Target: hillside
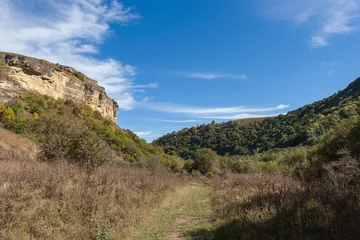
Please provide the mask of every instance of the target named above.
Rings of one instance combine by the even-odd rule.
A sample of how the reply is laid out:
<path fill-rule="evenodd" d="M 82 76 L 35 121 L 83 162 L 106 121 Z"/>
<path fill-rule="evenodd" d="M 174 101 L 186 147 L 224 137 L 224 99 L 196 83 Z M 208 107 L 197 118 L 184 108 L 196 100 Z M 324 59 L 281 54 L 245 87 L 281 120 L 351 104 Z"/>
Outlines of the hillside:
<path fill-rule="evenodd" d="M 276 117 L 258 120 L 238 121 L 231 121 L 224 123 L 203 125 L 185 129 L 165 135 L 154 141 L 155 144 L 164 148 L 166 152 L 175 152 L 180 156 L 184 158 L 193 158 L 195 152 L 202 148 L 208 148 L 214 150 L 220 155 L 230 154 L 231 155 L 246 155 L 266 151 L 273 148 L 282 148 L 303 145 L 313 145 L 317 143 L 326 132 L 331 130 L 343 120 L 360 113 L 360 103 L 359 99 L 360 91 L 360 78 L 358 78 L 345 89 L 327 98 L 302 107 L 285 115 L 280 115 Z"/>
<path fill-rule="evenodd" d="M 90 134 L 90 139 L 83 138 L 79 144 L 89 144 L 88 150 L 82 149 L 87 153 L 94 154 L 97 150 L 110 149 L 118 158 L 137 164 L 148 165 L 152 162 L 160 162 L 173 170 L 181 170 L 183 165 L 181 158 L 165 154 L 160 147 L 156 147 L 137 137 L 132 131 L 121 129 L 117 124 L 118 103 L 106 95 L 105 89 L 96 82 L 73 68 L 59 64 L 55 64 L 48 61 L 11 53 L 0 53 L 0 129 L 5 128 L 11 131 L 36 140 L 44 148 L 50 139 L 55 142 L 63 141 L 63 137 L 72 139 L 79 137 L 83 134 Z M 59 154 L 56 158 L 62 158 L 62 149 L 57 153 L 50 153 L 54 155 Z M 64 142 L 62 146 L 57 147 L 68 147 L 69 143 Z M 93 147 L 91 152 L 91 145 L 104 146 L 100 148 Z M 51 151 L 57 151 L 53 145 Z M 48 131 L 53 131 L 50 137 Z"/>

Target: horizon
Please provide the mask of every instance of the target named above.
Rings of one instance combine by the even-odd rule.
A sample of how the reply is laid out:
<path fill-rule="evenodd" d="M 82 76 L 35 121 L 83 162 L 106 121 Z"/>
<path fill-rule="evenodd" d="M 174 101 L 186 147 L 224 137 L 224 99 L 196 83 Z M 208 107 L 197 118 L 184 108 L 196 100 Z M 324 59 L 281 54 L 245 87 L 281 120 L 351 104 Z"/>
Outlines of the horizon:
<path fill-rule="evenodd" d="M 0 5 L 3 14 L 0 18 L 0 32 L 4 38 L 0 39 L 0 50 L 40 58 L 76 68 L 105 87 L 107 94 L 119 103 L 118 123 L 121 128 L 129 129 L 149 142 L 165 134 L 185 128 L 215 121 L 219 123 L 231 120 L 274 116 L 285 113 L 329 96 L 344 88 L 359 76 L 355 69 L 360 65 L 357 55 L 360 49 L 356 41 L 359 37 L 358 24 L 360 0 L 341 1 L 331 0 L 266 1 L 262 0 L 256 2 L 248 1 L 170 1 L 162 0 L 154 4 L 144 0 L 124 1 L 51 1 L 30 0 L 25 3 L 20 0 L 4 0 Z"/>

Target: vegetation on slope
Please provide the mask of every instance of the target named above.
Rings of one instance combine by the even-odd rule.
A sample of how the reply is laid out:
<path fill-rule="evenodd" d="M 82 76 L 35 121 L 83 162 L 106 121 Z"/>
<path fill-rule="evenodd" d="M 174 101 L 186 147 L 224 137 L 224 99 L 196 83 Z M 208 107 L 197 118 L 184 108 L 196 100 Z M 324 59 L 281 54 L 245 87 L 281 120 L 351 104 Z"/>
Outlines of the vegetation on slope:
<path fill-rule="evenodd" d="M 127 239 L 132 232 L 132 227 L 147 216 L 150 210 L 156 209 L 169 194 L 181 185 L 180 178 L 168 170 L 181 171 L 183 161 L 176 157 L 164 154 L 160 148 L 151 146 L 131 132 L 123 130 L 102 117 L 88 106 L 36 94 L 31 94 L 0 106 L 0 118 L 1 126 L 14 132 L 23 134 L 37 142 L 26 147 L 17 145 L 29 141 L 18 135 L 5 130 L 0 130 L 0 137 L 5 143 L 0 142 L 0 151 L 8 155 L 0 157 L 0 239 Z M 25 152 L 30 148 L 39 153 L 37 158 L 32 157 L 33 152 Z M 12 146 L 17 149 L 7 149 Z M 36 145 L 40 145 L 39 151 Z"/>
<path fill-rule="evenodd" d="M 162 202 L 180 183 L 177 177 L 163 168 L 154 168 L 148 169 L 123 165 L 111 165 L 105 164 L 90 172 L 81 166 L 59 161 L 52 163 L 46 162 L 23 160 L 12 157 L 0 162 L 0 239 L 85 239 L 103 240 L 114 239 L 127 239 L 131 235 L 132 227 L 147 216 L 150 210 L 157 208 Z"/>
<path fill-rule="evenodd" d="M 216 230 L 203 230 L 191 233 L 201 239 L 205 236 L 213 236 L 209 239 L 360 239 L 360 232 L 358 225 L 360 218 L 360 209 L 359 205 L 360 193 L 360 121 L 357 116 L 342 123 L 325 137 L 321 142 L 306 152 L 302 149 L 297 153 L 298 149 L 289 150 L 290 155 L 282 154 L 283 163 L 277 166 L 282 166 L 295 161 L 298 167 L 289 174 L 282 174 L 262 169 L 252 170 L 246 173 L 238 174 L 230 174 L 218 177 L 213 182 L 212 200 L 214 212 L 214 216 L 218 221 Z M 254 163 L 249 161 L 249 170 Z"/>
<path fill-rule="evenodd" d="M 97 165 L 101 163 L 102 159 L 109 159 L 110 148 L 120 158 L 133 163 L 147 165 L 151 162 L 160 162 L 164 164 L 173 171 L 180 171 L 183 167 L 183 160 L 175 156 L 171 156 L 164 153 L 161 147 L 156 147 L 137 137 L 134 133 L 129 130 L 124 130 L 101 116 L 100 112 L 94 110 L 88 105 L 74 103 L 70 100 L 55 99 L 51 97 L 34 94 L 30 94 L 4 104 L 0 104 L 0 125 L 16 133 L 27 135 L 40 141 L 43 146 L 43 154 L 49 162 L 53 158 L 65 158 L 71 161 L 77 161 L 76 159 L 83 161 L 87 158 L 94 162 L 90 163 Z M 80 149 L 79 146 L 85 146 Z"/>
<path fill-rule="evenodd" d="M 164 136 L 154 141 L 154 144 L 158 145 L 164 148 L 165 152 L 175 152 L 181 157 L 188 159 L 193 159 L 197 151 L 202 148 L 207 148 L 215 151 L 220 155 L 247 155 L 266 151 L 275 148 L 283 148 L 304 145 L 313 145 L 319 142 L 327 131 L 334 128 L 345 119 L 360 113 L 360 101 L 359 97 L 360 93 L 360 79 L 357 79 L 344 90 L 320 101 L 302 107 L 285 115 L 281 115 L 277 117 L 264 119 L 260 121 L 231 121 L 226 123 L 202 125 L 197 127 L 187 128 Z"/>

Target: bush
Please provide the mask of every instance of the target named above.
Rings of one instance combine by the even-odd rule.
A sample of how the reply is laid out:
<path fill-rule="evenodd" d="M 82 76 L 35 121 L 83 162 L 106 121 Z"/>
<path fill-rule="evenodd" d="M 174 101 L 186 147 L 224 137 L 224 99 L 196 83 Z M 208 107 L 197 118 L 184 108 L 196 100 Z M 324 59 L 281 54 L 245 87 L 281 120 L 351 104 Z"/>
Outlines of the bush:
<path fill-rule="evenodd" d="M 84 75 L 80 72 L 74 72 L 73 75 L 82 81 L 84 81 Z"/>
<path fill-rule="evenodd" d="M 116 154 L 110 149 L 108 145 L 86 126 L 84 122 L 80 120 L 67 121 L 69 120 L 55 115 L 53 116 L 48 116 L 42 117 L 35 121 L 31 128 L 33 133 L 39 134 L 41 138 L 42 151 L 39 157 L 42 161 L 53 162 L 64 160 L 68 161 L 68 162 L 77 164 L 88 169 L 92 169 L 99 166 L 107 161 L 116 161 Z"/>
<path fill-rule="evenodd" d="M 15 114 L 12 108 L 8 107 L 6 107 L 1 110 L 2 112 L 1 111 L 2 118 L 5 122 L 9 122 L 13 120 L 15 120 Z"/>
<path fill-rule="evenodd" d="M 3 61 L 0 60 L 0 74 L 3 73 L 3 69 L 4 65 L 5 65 Z M 1 74 L 0 76 L 1 78 Z"/>
<path fill-rule="evenodd" d="M 220 163 L 219 156 L 213 151 L 209 149 L 200 149 L 196 154 L 194 160 L 194 168 L 199 171 L 203 174 L 205 175 L 218 173 L 220 169 Z"/>
<path fill-rule="evenodd" d="M 26 134 L 29 126 L 29 121 L 27 120 L 18 120 L 14 121 L 5 122 L 4 127 L 5 128 L 9 130 L 18 134 Z"/>
<path fill-rule="evenodd" d="M 94 111 L 90 105 L 85 104 L 84 106 L 83 115 L 86 117 L 93 117 L 94 113 Z"/>

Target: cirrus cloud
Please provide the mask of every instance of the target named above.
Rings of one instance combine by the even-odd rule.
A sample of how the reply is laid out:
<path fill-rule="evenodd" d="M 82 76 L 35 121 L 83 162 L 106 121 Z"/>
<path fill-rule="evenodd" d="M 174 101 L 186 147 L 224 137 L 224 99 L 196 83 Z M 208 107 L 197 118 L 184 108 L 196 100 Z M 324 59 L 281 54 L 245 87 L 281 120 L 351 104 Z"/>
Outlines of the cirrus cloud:
<path fill-rule="evenodd" d="M 357 30 L 359 26 L 360 10 L 360 0 L 271 0 L 267 1 L 263 0 L 261 7 L 266 9 L 266 14 L 282 20 L 288 20 L 298 25 L 302 25 L 306 23 L 313 27 L 313 31 L 310 35 L 309 40 L 312 47 L 314 48 L 327 46 L 329 43 L 329 39 L 335 36 L 343 34 L 348 34 Z"/>
<path fill-rule="evenodd" d="M 263 108 L 253 108 L 241 106 L 229 107 L 210 107 L 208 108 L 192 106 L 186 106 L 175 104 L 168 103 L 150 102 L 137 102 L 137 107 L 160 112 L 176 114 L 180 114 L 183 116 L 188 116 L 193 117 L 197 119 L 175 121 L 169 120 L 158 120 L 156 121 L 173 122 L 195 122 L 199 121 L 198 119 L 238 119 L 248 118 L 265 117 L 277 115 L 279 111 L 289 108 L 289 105 L 281 104 L 273 107 Z M 268 114 L 263 114 L 266 112 Z"/>
<path fill-rule="evenodd" d="M 240 79 L 244 80 L 248 79 L 247 75 L 245 74 L 226 74 L 212 73 L 194 72 L 183 72 L 178 75 L 188 78 L 195 78 L 208 80 L 219 79 Z"/>

